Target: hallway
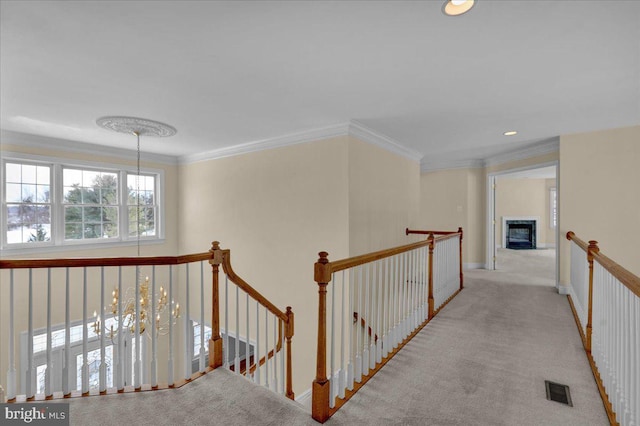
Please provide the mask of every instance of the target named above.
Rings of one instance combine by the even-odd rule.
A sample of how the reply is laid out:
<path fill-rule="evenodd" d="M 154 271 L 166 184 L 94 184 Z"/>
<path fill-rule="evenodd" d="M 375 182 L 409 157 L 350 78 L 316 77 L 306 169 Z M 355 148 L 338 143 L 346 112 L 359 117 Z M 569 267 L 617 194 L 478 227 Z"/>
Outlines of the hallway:
<path fill-rule="evenodd" d="M 356 395 L 327 424 L 480 425 L 607 425 L 608 421 L 594 380 L 566 297 L 559 295 L 553 287 L 510 282 L 508 273 L 474 270 L 465 273 L 465 289 Z M 570 386 L 573 407 L 546 400 L 545 379 Z"/>

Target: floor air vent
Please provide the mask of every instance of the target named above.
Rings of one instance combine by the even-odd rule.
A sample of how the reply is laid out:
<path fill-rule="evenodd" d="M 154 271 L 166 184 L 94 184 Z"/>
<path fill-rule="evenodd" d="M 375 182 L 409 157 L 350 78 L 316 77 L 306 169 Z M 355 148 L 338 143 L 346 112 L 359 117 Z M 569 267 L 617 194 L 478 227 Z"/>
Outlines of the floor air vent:
<path fill-rule="evenodd" d="M 570 394 L 569 386 L 552 382 L 550 381 L 545 381 L 547 399 L 553 401 L 561 403 L 573 407 Z"/>

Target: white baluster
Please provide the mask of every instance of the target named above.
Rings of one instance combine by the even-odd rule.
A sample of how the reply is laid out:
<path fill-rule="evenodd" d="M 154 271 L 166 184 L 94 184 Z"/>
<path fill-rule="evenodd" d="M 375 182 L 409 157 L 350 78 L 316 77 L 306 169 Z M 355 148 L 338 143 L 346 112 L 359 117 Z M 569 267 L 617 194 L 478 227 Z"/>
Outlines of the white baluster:
<path fill-rule="evenodd" d="M 246 332 L 245 355 L 245 375 L 247 379 L 250 379 L 250 372 L 251 368 L 250 359 L 250 319 L 249 310 L 250 312 L 249 303 L 249 294 L 245 292 L 246 324 Z"/>
<path fill-rule="evenodd" d="M 205 299 L 204 288 L 204 263 L 202 260 L 200 263 L 200 322 L 201 326 L 200 341 L 199 366 L 199 372 L 204 373 L 206 369 L 206 362 L 205 337 L 205 310 L 204 303 Z"/>
<path fill-rule="evenodd" d="M 361 265 L 357 267 L 356 283 L 357 303 L 357 315 L 355 327 L 356 327 L 356 351 L 355 374 L 355 380 L 357 383 L 361 383 L 363 373 L 362 364 L 362 343 L 363 339 L 361 339 L 362 333 L 361 320 L 363 299 L 362 288 L 362 270 Z"/>
<path fill-rule="evenodd" d="M 368 331 L 369 319 L 370 321 L 369 312 L 369 308 L 370 296 L 369 292 L 370 280 L 370 265 L 368 264 L 362 265 L 365 269 L 364 280 L 363 284 L 364 288 L 363 309 L 359 314 L 358 327 L 362 329 L 363 337 L 362 342 L 363 346 L 362 359 L 362 375 L 367 375 L 369 371 L 369 343 L 370 337 Z"/>
<path fill-rule="evenodd" d="M 261 384 L 261 380 L 260 375 L 261 371 L 260 366 L 260 326 L 259 322 L 260 306 L 258 301 L 256 301 L 256 344 L 255 351 L 256 353 L 255 358 L 255 362 L 256 366 L 254 374 L 254 380 L 256 384 Z"/>
<path fill-rule="evenodd" d="M 229 296 L 228 281 L 228 277 L 229 276 L 225 275 L 225 335 L 223 351 L 224 355 L 224 364 L 223 362 L 224 367 L 228 369 L 230 368 L 229 343 L 229 321 L 228 317 L 229 309 Z"/>
<path fill-rule="evenodd" d="M 99 392 L 106 392 L 106 366 L 105 355 L 106 357 L 105 348 L 105 314 L 104 307 L 105 303 L 104 296 L 105 285 L 104 270 L 104 266 L 101 266 L 100 300 L 100 315 L 98 321 L 100 329 L 99 328 L 100 348 L 100 355 L 99 378 Z"/>
<path fill-rule="evenodd" d="M 282 336 L 281 344 L 280 357 L 280 391 L 283 395 L 286 394 L 285 383 L 285 342 L 284 338 L 285 334 L 284 321 L 280 320 L 279 322 L 280 326 L 280 336 Z"/>
<path fill-rule="evenodd" d="M 70 363 L 70 312 L 71 308 L 70 299 L 70 286 L 69 267 L 65 267 L 65 351 L 63 363 L 63 375 L 62 379 L 63 393 L 66 396 L 70 395 L 71 391 L 69 384 L 69 377 L 70 373 L 69 369 Z"/>
<path fill-rule="evenodd" d="M 270 387 L 269 372 L 269 341 L 268 318 L 269 313 L 267 308 L 265 306 L 265 364 L 264 362 L 265 370 L 265 387 L 268 388 Z"/>
<path fill-rule="evenodd" d="M 348 325 L 349 358 L 347 368 L 347 387 L 349 390 L 353 390 L 355 375 L 355 351 L 354 338 L 353 313 L 355 310 L 355 288 L 354 290 L 355 273 L 352 267 L 349 271 L 349 301 L 348 305 L 349 309 L 346 316 L 346 320 Z"/>
<path fill-rule="evenodd" d="M 15 356 L 15 346 L 14 316 L 14 269 L 10 269 L 10 280 L 9 303 L 9 340 L 8 344 L 9 354 L 9 366 L 7 374 L 7 399 L 11 400 L 16 397 L 16 379 Z"/>
<path fill-rule="evenodd" d="M 117 367 L 117 388 L 119 391 L 124 389 L 125 383 L 128 383 L 129 378 L 125 379 L 126 370 L 125 355 L 125 345 L 124 338 L 125 330 L 123 325 L 122 310 L 122 300 L 123 296 L 122 289 L 122 267 L 118 266 L 118 289 L 117 310 L 119 331 L 117 335 L 118 346 Z"/>
<path fill-rule="evenodd" d="M 136 269 L 135 292 L 135 304 L 136 308 L 135 319 L 135 329 L 134 333 L 135 345 L 134 378 L 134 385 L 135 389 L 140 389 L 142 384 L 141 379 L 142 368 L 141 365 L 141 346 L 140 342 L 141 328 L 140 322 L 141 318 L 140 313 L 141 308 L 140 279 L 141 277 L 140 272 L 140 268 L 137 264 Z M 186 273 L 188 274 L 188 268 Z M 188 280 L 188 275 L 187 276 L 187 282 Z"/>
<path fill-rule="evenodd" d="M 377 308 L 376 335 L 377 337 L 375 341 L 376 347 L 376 362 L 380 364 L 382 360 L 382 356 L 383 320 L 382 312 L 383 302 L 383 288 L 384 274 L 385 272 L 383 268 L 384 264 L 384 261 L 379 261 L 379 268 L 377 288 L 376 292 L 377 296 Z"/>
<path fill-rule="evenodd" d="M 81 390 L 83 394 L 89 393 L 89 371 L 87 349 L 88 338 L 87 319 L 88 314 L 87 309 L 87 269 L 85 266 L 83 269 L 83 323 L 82 321 L 83 329 L 83 339 L 82 346 L 83 360 L 81 372 Z"/>
<path fill-rule="evenodd" d="M 190 264 L 186 262 L 185 267 L 186 274 L 185 293 L 185 354 L 184 365 L 185 369 L 184 376 L 185 380 L 189 380 L 193 374 L 192 367 L 192 358 L 191 354 L 193 349 L 192 335 L 193 337 L 193 327 L 190 314 L 190 277 L 189 268 Z"/>
<path fill-rule="evenodd" d="M 151 365 L 151 383 L 152 387 L 157 387 L 157 338 L 159 323 L 159 318 L 157 317 L 156 298 L 156 265 L 152 265 L 152 286 L 150 298 L 151 300 L 151 316 L 150 321 L 151 323 L 148 331 L 151 333 L 152 344 Z"/>
<path fill-rule="evenodd" d="M 345 389 L 347 385 L 347 376 L 345 368 L 345 306 L 346 308 L 345 299 L 345 270 L 342 271 L 341 294 L 341 318 L 340 322 L 341 326 L 340 345 L 341 350 L 340 357 L 339 391 L 339 397 L 344 399 L 345 395 Z"/>
<path fill-rule="evenodd" d="M 331 291 L 331 307 L 330 313 L 331 317 L 330 336 L 330 373 L 329 380 L 330 384 L 329 391 L 330 395 L 329 400 L 329 404 L 330 408 L 334 408 L 335 404 L 335 385 L 334 381 L 335 363 L 335 326 L 334 328 L 335 320 L 335 288 L 336 284 L 335 279 L 335 273 L 333 273 L 331 279 L 331 286 L 327 285 L 328 291 Z"/>
<path fill-rule="evenodd" d="M 272 314 L 273 320 L 273 352 L 274 350 L 273 357 L 273 366 L 272 370 L 273 374 L 272 379 L 272 390 L 277 392 L 278 384 L 277 378 L 278 378 L 277 357 L 276 359 L 277 354 L 276 349 L 277 351 L 277 343 L 278 339 L 277 330 L 277 320 L 276 316 Z"/>
<path fill-rule="evenodd" d="M 234 365 L 234 371 L 236 374 L 240 374 L 240 369 L 239 346 L 240 335 L 239 312 L 239 288 L 240 287 L 236 286 L 235 311 L 235 321 L 236 325 L 235 329 L 236 333 L 235 340 L 235 345 L 234 350 L 235 348 Z"/>
<path fill-rule="evenodd" d="M 46 361 L 47 366 L 45 372 L 45 396 L 50 398 L 53 394 L 51 387 L 51 381 L 52 361 L 51 357 L 52 349 L 52 335 L 51 312 L 52 307 L 51 290 L 51 268 L 47 268 L 47 338 Z"/>
<path fill-rule="evenodd" d="M 167 373 L 167 381 L 170 388 L 174 385 L 174 371 L 173 348 L 173 326 L 177 307 L 175 304 L 173 296 L 173 265 L 169 265 L 169 300 L 170 304 L 169 321 L 169 346 L 168 350 Z"/>

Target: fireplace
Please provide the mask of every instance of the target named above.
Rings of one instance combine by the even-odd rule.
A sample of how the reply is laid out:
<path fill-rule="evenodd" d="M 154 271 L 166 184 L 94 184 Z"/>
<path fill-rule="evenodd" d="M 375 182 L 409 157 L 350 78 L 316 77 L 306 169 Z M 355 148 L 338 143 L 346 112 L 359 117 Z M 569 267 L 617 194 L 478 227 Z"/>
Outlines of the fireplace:
<path fill-rule="evenodd" d="M 505 234 L 506 248 L 511 249 L 536 249 L 536 220 L 506 220 L 505 225 Z"/>

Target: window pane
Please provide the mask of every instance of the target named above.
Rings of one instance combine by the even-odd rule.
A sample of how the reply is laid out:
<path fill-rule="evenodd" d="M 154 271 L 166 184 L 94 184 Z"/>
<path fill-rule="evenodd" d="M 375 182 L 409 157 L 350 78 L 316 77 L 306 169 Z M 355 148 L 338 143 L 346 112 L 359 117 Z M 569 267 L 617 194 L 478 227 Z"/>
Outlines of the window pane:
<path fill-rule="evenodd" d="M 21 194 L 22 194 L 21 184 L 17 183 L 6 183 L 6 202 L 21 202 L 22 198 Z"/>
<path fill-rule="evenodd" d="M 25 183 L 35 184 L 37 183 L 36 176 L 36 166 L 23 164 L 22 167 L 22 182 Z"/>
<path fill-rule="evenodd" d="M 80 207 L 65 207 L 65 222 L 82 222 L 82 208 Z"/>
<path fill-rule="evenodd" d="M 6 169 L 5 167 L 6 175 L 6 181 L 13 183 L 21 183 L 21 165 L 14 163 L 6 163 Z"/>
<path fill-rule="evenodd" d="M 27 242 L 35 242 L 50 241 L 50 225 L 38 224 L 32 224 L 28 230 L 28 232 L 23 232 L 23 237 L 27 236 Z"/>
<path fill-rule="evenodd" d="M 42 166 L 37 166 L 37 183 L 39 184 L 43 184 L 48 185 L 50 182 L 50 167 Z"/>
<path fill-rule="evenodd" d="M 22 187 L 22 193 L 21 197 L 22 197 L 21 201 L 24 202 L 29 202 L 27 203 L 35 202 L 36 196 L 36 185 L 27 184 L 23 184 Z"/>
<path fill-rule="evenodd" d="M 101 209 L 97 207 L 85 207 L 84 210 L 84 218 L 85 222 L 101 222 Z"/>
<path fill-rule="evenodd" d="M 102 232 L 101 228 L 102 228 L 101 224 L 85 224 L 84 227 L 84 232 L 83 236 L 85 239 L 98 238 L 101 236 Z"/>
<path fill-rule="evenodd" d="M 69 169 L 65 168 L 63 171 L 63 184 L 66 186 L 71 186 L 75 185 L 80 186 L 82 185 L 82 171 L 75 169 Z"/>
<path fill-rule="evenodd" d="M 41 203 L 48 203 L 50 200 L 50 187 L 47 185 L 37 185 L 36 192 L 37 190 L 36 197 L 36 202 Z"/>
<path fill-rule="evenodd" d="M 76 239 L 82 239 L 83 235 L 82 234 L 82 224 L 80 223 L 66 223 L 65 226 L 65 239 L 69 240 Z"/>
<path fill-rule="evenodd" d="M 82 173 L 82 186 L 87 187 L 88 187 L 95 184 L 100 181 L 99 180 L 100 173 L 94 171 L 84 170 Z"/>

